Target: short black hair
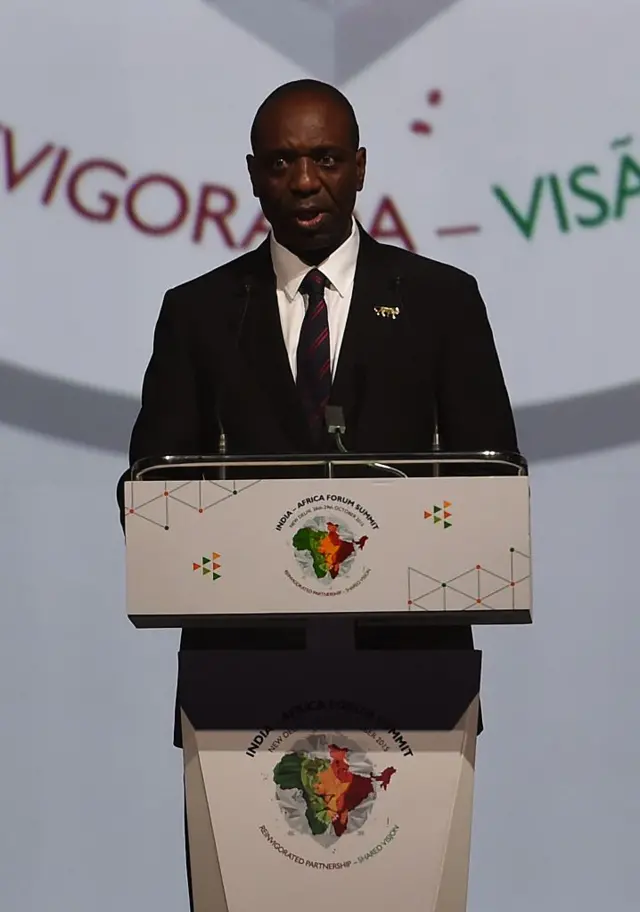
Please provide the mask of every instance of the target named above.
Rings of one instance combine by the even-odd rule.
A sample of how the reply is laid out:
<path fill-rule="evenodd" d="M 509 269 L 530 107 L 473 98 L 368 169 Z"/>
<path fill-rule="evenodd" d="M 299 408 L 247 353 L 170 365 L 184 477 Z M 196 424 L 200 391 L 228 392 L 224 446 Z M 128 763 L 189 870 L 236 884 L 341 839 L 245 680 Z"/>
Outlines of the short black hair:
<path fill-rule="evenodd" d="M 342 106 L 348 117 L 350 124 L 350 136 L 354 151 L 358 150 L 360 142 L 360 132 L 358 122 L 352 105 L 343 93 L 331 84 L 308 78 L 285 83 L 281 85 L 268 95 L 258 108 L 253 121 L 250 136 L 251 146 L 254 153 L 256 148 L 259 122 L 271 104 L 281 99 L 298 94 L 315 94 L 322 95 L 333 100 Z"/>

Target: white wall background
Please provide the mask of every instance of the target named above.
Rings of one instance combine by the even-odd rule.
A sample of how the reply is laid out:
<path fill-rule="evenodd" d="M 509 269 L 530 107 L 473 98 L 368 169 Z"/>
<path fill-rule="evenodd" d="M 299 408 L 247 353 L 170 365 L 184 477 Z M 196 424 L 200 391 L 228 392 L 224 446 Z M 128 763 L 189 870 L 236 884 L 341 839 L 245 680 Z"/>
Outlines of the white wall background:
<path fill-rule="evenodd" d="M 116 160 L 135 178 L 158 170 L 181 179 L 193 200 L 202 182 L 227 184 L 239 197 L 232 230 L 243 235 L 256 213 L 242 169 L 253 109 L 273 86 L 307 71 L 200 0 L 116 0 L 112 2 L 5 0 L 0 11 L 0 124 L 11 129 L 18 165 L 24 165 L 47 141 L 56 145 L 49 158 L 9 193 L 6 128 L 0 135 L 0 413 L 0 591 L 3 622 L 0 644 L 0 908 L 16 912 L 98 912 L 187 909 L 183 859 L 180 754 L 171 747 L 177 634 L 134 630 L 123 615 L 123 545 L 114 498 L 131 405 L 110 411 L 114 395 L 137 396 L 163 290 L 234 255 L 209 225 L 203 245 L 190 243 L 191 221 L 169 237 L 144 237 L 119 212 L 113 224 L 81 219 L 65 197 L 65 180 L 75 163 L 97 157 Z M 635 412 L 615 412 L 619 386 L 637 383 L 639 197 L 629 196 L 625 216 L 585 230 L 574 219 L 595 209 L 565 190 L 573 168 L 590 162 L 600 170 L 591 184 L 614 205 L 622 155 L 640 160 L 632 142 L 610 148 L 637 130 L 640 65 L 635 47 L 640 9 L 632 0 L 560 0 L 554 3 L 460 0 L 343 85 L 357 108 L 371 159 L 370 179 L 360 209 L 366 224 L 383 194 L 392 195 L 421 253 L 461 265 L 479 277 L 517 411 L 535 404 L 543 416 L 568 397 L 568 419 L 555 428 L 569 457 L 532 465 L 536 619 L 533 628 L 483 630 L 485 731 L 479 751 L 470 912 L 635 911 L 640 887 L 637 771 L 640 754 L 635 697 L 639 687 L 636 555 L 640 449 Z M 498 183 L 526 213 L 535 178 L 547 175 L 535 235 L 527 242 L 490 190 Z M 607 434 L 621 428 L 627 447 L 603 449 L 593 409 L 595 391 L 608 390 Z M 50 206 L 40 202 L 60 147 L 70 149 L 67 169 Z M 560 231 L 547 179 L 553 173 L 561 180 L 571 230 Z M 83 199 L 96 205 L 100 191 L 122 191 L 114 177 L 98 176 L 83 184 Z M 170 198 L 153 189 L 145 199 L 145 217 L 168 218 Z M 479 234 L 441 239 L 436 227 L 479 223 Z M 433 124 L 431 136 L 416 136 L 407 127 L 418 116 Z M 440 87 L 443 104 L 429 107 L 424 95 Z M 549 450 L 548 441 L 531 440 L 532 450 Z M 81 440 L 102 440 L 103 449 L 86 447 Z M 64 403 L 82 401 L 76 415 Z"/>

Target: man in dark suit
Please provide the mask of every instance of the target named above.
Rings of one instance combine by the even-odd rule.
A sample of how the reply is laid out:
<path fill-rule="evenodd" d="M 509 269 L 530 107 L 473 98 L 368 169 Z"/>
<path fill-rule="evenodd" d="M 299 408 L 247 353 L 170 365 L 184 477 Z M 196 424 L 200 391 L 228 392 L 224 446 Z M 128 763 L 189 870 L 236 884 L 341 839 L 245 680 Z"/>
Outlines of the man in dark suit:
<path fill-rule="evenodd" d="M 351 104 L 335 88 L 308 79 L 279 87 L 260 107 L 251 132 L 253 154 L 246 157 L 254 192 L 273 231 L 259 248 L 166 293 L 157 323 L 152 357 L 144 379 L 141 409 L 131 437 L 130 462 L 149 455 L 217 453 L 223 426 L 229 454 L 271 454 L 315 452 L 323 445 L 318 426 L 323 401 L 344 407 L 349 450 L 395 453 L 430 450 L 436 413 L 442 450 L 517 450 L 512 413 L 486 312 L 474 278 L 455 268 L 375 241 L 353 219 L 356 196 L 365 179 L 366 151 L 359 147 L 359 130 Z M 324 304 L 316 318 L 323 341 L 309 354 L 314 326 L 307 320 L 309 296 L 304 277 L 315 267 L 320 270 Z M 383 307 L 398 308 L 396 320 L 379 316 Z M 323 359 L 329 365 L 321 377 L 318 362 Z"/>
<path fill-rule="evenodd" d="M 257 112 L 251 132 L 252 154 L 246 157 L 253 190 L 273 231 L 259 248 L 166 293 L 156 327 L 152 357 L 143 382 L 142 406 L 131 437 L 130 464 L 145 456 L 217 454 L 223 430 L 229 455 L 325 452 L 329 444 L 322 420 L 326 403 L 341 405 L 346 421 L 345 443 L 350 451 L 379 453 L 422 452 L 431 450 L 436 419 L 443 451 L 518 450 L 513 417 L 486 311 L 474 279 L 460 270 L 373 240 L 354 219 L 355 200 L 365 180 L 366 150 L 360 147 L 358 123 L 347 99 L 333 87 L 309 79 L 279 87 Z M 358 630 L 357 644 L 368 649 L 383 646 L 472 647 L 469 627 L 407 629 L 369 626 Z M 262 628 L 258 631 L 184 630 L 181 649 L 239 646 L 301 648 L 305 631 Z M 381 308 L 390 308 L 396 319 L 382 316 Z"/>

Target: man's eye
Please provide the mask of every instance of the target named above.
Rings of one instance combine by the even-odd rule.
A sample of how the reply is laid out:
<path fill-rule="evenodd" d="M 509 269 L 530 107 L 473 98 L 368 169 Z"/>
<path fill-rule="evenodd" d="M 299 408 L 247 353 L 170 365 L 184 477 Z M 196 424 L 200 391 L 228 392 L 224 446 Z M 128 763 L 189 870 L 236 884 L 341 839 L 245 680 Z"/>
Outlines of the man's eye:
<path fill-rule="evenodd" d="M 272 160 L 272 168 L 275 170 L 281 170 L 287 167 L 287 162 L 285 158 L 280 155 Z"/>
<path fill-rule="evenodd" d="M 336 165 L 336 160 L 334 156 L 328 153 L 322 155 L 318 160 L 319 164 L 325 167 L 332 167 Z"/>

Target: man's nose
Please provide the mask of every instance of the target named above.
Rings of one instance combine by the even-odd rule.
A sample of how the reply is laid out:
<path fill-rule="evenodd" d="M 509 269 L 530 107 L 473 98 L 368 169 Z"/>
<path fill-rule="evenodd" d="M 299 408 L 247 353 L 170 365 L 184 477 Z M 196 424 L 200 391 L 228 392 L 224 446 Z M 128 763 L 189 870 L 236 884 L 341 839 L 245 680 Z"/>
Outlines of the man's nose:
<path fill-rule="evenodd" d="M 310 158 L 301 157 L 295 163 L 291 173 L 291 178 L 290 187 L 292 192 L 304 195 L 310 195 L 316 192 L 320 189 L 319 173 L 316 165 Z"/>

